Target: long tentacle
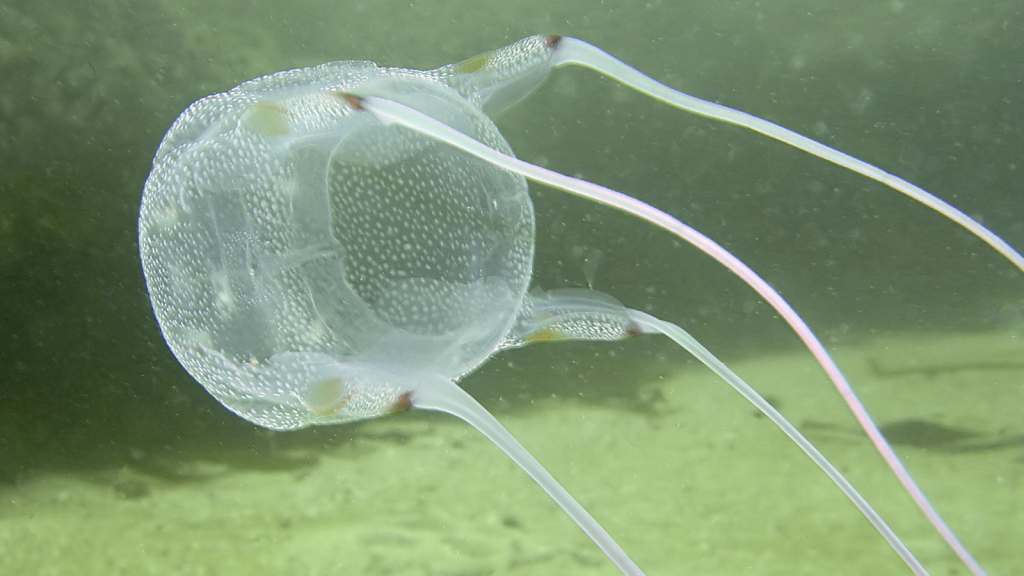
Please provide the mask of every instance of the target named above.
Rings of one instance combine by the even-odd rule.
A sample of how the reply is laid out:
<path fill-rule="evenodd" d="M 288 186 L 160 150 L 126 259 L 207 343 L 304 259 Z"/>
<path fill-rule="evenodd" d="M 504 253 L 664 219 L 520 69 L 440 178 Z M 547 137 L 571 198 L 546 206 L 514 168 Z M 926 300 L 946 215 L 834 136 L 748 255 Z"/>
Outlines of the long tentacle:
<path fill-rule="evenodd" d="M 915 501 L 945 538 L 948 534 L 955 542 L 959 542 L 906 470 L 873 421 L 838 367 L 809 327 L 781 295 L 743 262 L 708 237 L 670 215 L 632 197 L 596 184 L 572 178 L 534 165 L 501 153 L 438 121 L 417 111 L 392 101 L 378 97 L 352 98 L 351 103 L 361 109 L 371 112 L 387 124 L 398 124 L 445 142 L 490 163 L 520 174 L 530 179 L 626 212 L 658 226 L 685 240 L 712 257 L 738 276 L 767 301 L 794 330 L 829 376 L 886 461 Z"/>

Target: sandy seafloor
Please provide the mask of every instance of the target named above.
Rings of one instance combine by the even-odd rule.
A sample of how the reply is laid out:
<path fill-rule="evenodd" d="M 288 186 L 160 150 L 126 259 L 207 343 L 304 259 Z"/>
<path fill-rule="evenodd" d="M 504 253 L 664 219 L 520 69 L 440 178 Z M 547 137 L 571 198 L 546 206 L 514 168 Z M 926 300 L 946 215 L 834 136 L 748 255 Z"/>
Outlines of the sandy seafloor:
<path fill-rule="evenodd" d="M 406 414 L 361 424 L 358 434 L 341 446 L 279 455 L 297 463 L 275 470 L 240 469 L 200 459 L 174 463 L 179 470 L 166 476 L 130 467 L 103 475 L 38 477 L 0 491 L 0 574 L 11 575 L 367 575 L 616 574 L 616 569 L 533 483 L 481 435 L 448 415 Z M 649 411 L 621 410 L 561 397 L 536 403 L 534 409 L 500 417 L 505 425 L 598 518 L 649 575 L 906 574 L 910 572 L 835 487 L 765 419 L 707 371 L 693 365 L 668 378 L 634 383 L 653 399 Z M 893 433 L 906 464 L 957 532 L 993 576 L 1024 574 L 1024 443 L 1024 366 L 1018 337 L 1002 333 L 960 336 L 895 335 L 837 351 L 837 359 L 879 422 L 913 428 L 913 421 L 946 427 L 921 429 L 922 437 Z M 899 489 L 807 354 L 794 353 L 740 362 L 733 367 L 770 398 L 847 474 L 935 575 L 967 574 Z M 952 429 L 976 433 L 970 438 L 944 437 Z"/>

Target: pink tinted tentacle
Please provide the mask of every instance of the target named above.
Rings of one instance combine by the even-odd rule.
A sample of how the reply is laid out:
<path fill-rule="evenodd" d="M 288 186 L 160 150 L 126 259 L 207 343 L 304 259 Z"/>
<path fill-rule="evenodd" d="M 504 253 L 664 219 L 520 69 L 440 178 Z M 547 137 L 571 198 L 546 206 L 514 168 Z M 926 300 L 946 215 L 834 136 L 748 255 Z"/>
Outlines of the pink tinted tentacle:
<path fill-rule="evenodd" d="M 881 183 L 936 211 L 970 232 L 1001 254 L 1024 273 L 1024 256 L 999 236 L 957 208 L 920 187 L 868 163 L 764 119 L 686 94 L 660 83 L 596 47 L 580 40 L 559 37 L 552 44 L 553 65 L 576 64 L 593 69 L 651 97 L 677 108 L 702 116 L 742 126 Z M 985 571 L 942 518 L 904 467 L 822 345 L 795 313 L 791 319 L 776 304 L 772 304 L 796 332 L 825 370 L 866 434 L 925 516 L 950 547 L 975 576 L 986 576 Z M 743 277 L 764 297 L 768 298 L 750 279 Z M 722 259 L 711 255 L 724 264 Z"/>
<path fill-rule="evenodd" d="M 944 538 L 948 536 L 955 542 L 959 542 L 911 477 L 874 423 L 839 369 L 810 328 L 780 294 L 744 263 L 708 237 L 665 212 L 629 196 L 596 184 L 566 176 L 500 153 L 438 121 L 398 103 L 377 97 L 367 97 L 360 100 L 361 108 L 374 114 L 386 124 L 398 124 L 445 142 L 493 164 L 523 175 L 531 179 L 634 215 L 684 239 L 722 264 L 749 285 L 778 312 L 797 334 L 826 372 L 874 444 L 911 496 Z"/>

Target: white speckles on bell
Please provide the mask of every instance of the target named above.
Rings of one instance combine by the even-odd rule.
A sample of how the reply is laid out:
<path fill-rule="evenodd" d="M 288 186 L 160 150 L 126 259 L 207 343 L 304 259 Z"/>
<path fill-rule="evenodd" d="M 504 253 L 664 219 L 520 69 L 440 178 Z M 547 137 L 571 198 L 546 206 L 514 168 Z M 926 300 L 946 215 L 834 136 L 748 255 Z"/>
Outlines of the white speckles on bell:
<path fill-rule="evenodd" d="M 282 429 L 375 416 L 408 405 L 402 390 L 377 373 L 393 365 L 454 379 L 471 370 L 497 349 L 520 305 L 529 280 L 533 251 L 533 214 L 524 179 L 404 128 L 387 126 L 338 98 L 337 92 L 394 93 L 499 150 L 512 152 L 491 121 L 467 99 L 429 74 L 377 67 L 369 63 L 342 62 L 267 76 L 197 102 L 181 115 L 163 141 L 146 184 L 140 216 L 140 250 L 153 306 L 166 339 L 186 369 L 229 409 L 262 426 Z M 321 382 L 312 397 L 304 391 L 309 382 Z"/>
<path fill-rule="evenodd" d="M 315 320 L 310 324 L 309 333 L 311 334 L 313 342 L 319 342 L 328 336 L 329 330 L 322 320 Z"/>
<path fill-rule="evenodd" d="M 232 294 L 230 282 L 226 273 L 221 269 L 210 274 L 209 278 L 214 290 L 215 300 L 215 304 L 219 312 L 223 314 L 229 314 L 235 310 L 235 300 Z"/>
<path fill-rule="evenodd" d="M 181 340 L 187 343 L 187 348 L 197 350 L 209 349 L 213 344 L 213 340 L 209 332 L 202 330 L 193 330 L 186 333 Z"/>
<path fill-rule="evenodd" d="M 154 226 L 160 229 L 165 229 L 170 228 L 179 222 L 178 210 L 174 205 L 168 204 L 161 210 L 156 213 L 153 222 Z"/>

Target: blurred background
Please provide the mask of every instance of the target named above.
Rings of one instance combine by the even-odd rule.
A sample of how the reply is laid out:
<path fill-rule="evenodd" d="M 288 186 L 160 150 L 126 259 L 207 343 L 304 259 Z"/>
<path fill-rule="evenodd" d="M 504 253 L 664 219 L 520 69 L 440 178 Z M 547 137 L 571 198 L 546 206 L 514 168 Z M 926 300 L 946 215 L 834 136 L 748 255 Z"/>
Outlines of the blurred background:
<path fill-rule="evenodd" d="M 383 65 L 426 69 L 444 65 L 540 32 L 581 37 L 675 88 L 772 120 L 895 173 L 935 193 L 980 220 L 1017 247 L 1024 247 L 1020 178 L 1024 137 L 1024 11 L 1016 0 L 970 3 L 948 0 L 783 1 L 394 1 L 88 0 L 0 1 L 0 484 L 18 485 L 49 471 L 99 471 L 138 461 L 155 452 L 178 455 L 208 452 L 242 466 L 267 464 L 258 455 L 269 436 L 221 408 L 176 365 L 151 316 L 137 255 L 136 220 L 140 194 L 156 148 L 173 119 L 192 101 L 259 75 L 331 60 L 369 59 Z M 829 346 L 836 348 L 893 332 L 985 331 L 1017 323 L 1024 285 L 1017 271 L 974 238 L 935 214 L 886 188 L 752 133 L 678 112 L 583 69 L 560 69 L 534 95 L 495 120 L 522 159 L 623 191 L 674 214 L 732 250 L 782 292 Z M 531 184 L 537 215 L 536 284 L 544 288 L 594 286 L 629 305 L 681 324 L 726 359 L 797 348 L 798 340 L 750 290 L 694 249 L 636 219 Z M 532 397 L 577 393 L 580 379 L 598 369 L 607 381 L 663 371 L 682 360 L 669 344 L 652 340 L 643 344 L 543 346 L 510 353 L 515 368 L 496 361 L 465 381 L 481 399 L 506 397 L 497 411 L 528 407 Z M 587 388 L 583 402 L 642 403 L 629 385 Z M 358 426 L 281 435 L 275 442 L 317 445 L 359 430 Z"/>

